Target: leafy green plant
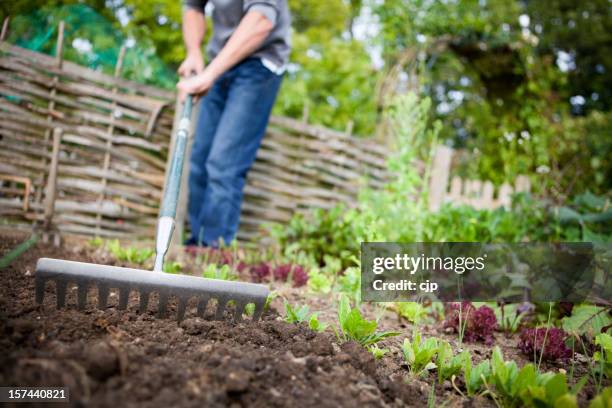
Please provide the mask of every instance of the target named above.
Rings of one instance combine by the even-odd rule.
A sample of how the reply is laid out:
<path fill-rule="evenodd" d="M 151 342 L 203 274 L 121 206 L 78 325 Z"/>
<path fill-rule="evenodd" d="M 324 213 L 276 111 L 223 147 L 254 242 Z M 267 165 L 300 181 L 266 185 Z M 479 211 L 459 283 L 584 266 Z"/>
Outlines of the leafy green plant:
<path fill-rule="evenodd" d="M 562 318 L 562 326 L 565 331 L 581 336 L 581 335 L 585 335 L 590 338 L 594 338 L 597 334 L 601 333 L 604 328 L 612 326 L 612 318 L 609 313 L 610 309 L 609 308 L 586 304 L 574 306 L 571 316 Z"/>
<path fill-rule="evenodd" d="M 611 387 L 607 387 L 599 394 L 592 399 L 589 405 L 589 408 L 610 408 L 610 401 L 612 401 L 612 385 Z"/>
<path fill-rule="evenodd" d="M 555 374 L 551 373 L 536 375 L 535 384 L 537 385 L 528 386 L 522 398 L 524 405 L 540 407 L 578 407 L 576 394 L 585 382 L 583 381 L 578 383 L 578 386 L 571 390 L 569 389 L 565 375 L 560 373 Z"/>
<path fill-rule="evenodd" d="M 119 240 L 112 240 L 108 241 L 106 246 L 111 253 L 117 260 L 137 264 L 142 265 L 148 261 L 154 255 L 154 251 L 148 248 L 141 248 L 129 247 L 125 248 L 121 246 Z"/>
<path fill-rule="evenodd" d="M 463 371 L 467 394 L 469 396 L 474 396 L 480 391 L 481 391 L 486 382 L 486 378 L 490 375 L 491 370 L 490 361 L 486 359 L 474 367 L 472 364 L 471 358 L 464 359 Z M 462 392 L 455 386 L 453 381 L 453 384 L 460 393 Z"/>
<path fill-rule="evenodd" d="M 289 323 L 300 323 L 304 322 L 308 320 L 308 315 L 309 309 L 307 305 L 304 305 L 300 307 L 295 307 L 291 306 L 289 302 L 285 301 L 284 304 L 286 314 L 285 321 Z"/>
<path fill-rule="evenodd" d="M 493 351 L 491 362 L 491 370 L 490 381 L 495 387 L 496 394 L 501 396 L 504 406 L 512 407 L 521 404 L 522 396 L 527 392 L 527 388 L 536 383 L 537 373 L 534 365 L 530 363 L 525 365 L 519 370 L 517 364 L 513 361 L 504 361 L 500 348 L 496 346 Z"/>
<path fill-rule="evenodd" d="M 324 266 L 331 259 L 338 259 L 340 270 L 350 266 L 350 256 L 358 253 L 359 243 L 354 237 L 351 224 L 346 219 L 344 215 L 346 208 L 342 205 L 338 205 L 330 210 L 317 209 L 306 215 L 298 214 L 291 218 L 288 224 L 276 224 L 268 226 L 268 231 L 282 249 L 293 245 L 292 250 L 305 252 L 313 255 L 319 266 Z"/>
<path fill-rule="evenodd" d="M 437 339 L 435 338 L 422 339 L 422 337 L 418 330 L 414 330 L 412 341 L 405 338 L 402 347 L 402 351 L 404 358 L 408 365 L 411 373 L 418 376 L 429 370 L 434 369 L 436 366 L 433 360 L 439 349 L 439 344 Z"/>
<path fill-rule="evenodd" d="M 376 360 L 382 359 L 383 356 L 389 352 L 389 348 L 379 348 L 377 344 L 375 344 L 368 347 L 368 351 L 370 351 L 374 356 Z"/>
<path fill-rule="evenodd" d="M 202 275 L 204 278 L 224 280 L 234 280 L 235 278 L 233 274 L 230 266 L 226 264 L 219 267 L 217 264 L 211 263 L 206 266 L 203 271 Z"/>
<path fill-rule="evenodd" d="M 285 300 L 284 304 L 285 310 L 285 321 L 289 323 L 300 323 L 307 322 L 310 329 L 314 331 L 321 332 L 325 330 L 329 326 L 325 323 L 319 321 L 318 317 L 318 313 L 313 313 L 309 315 L 309 309 L 307 305 L 297 306 L 291 306 L 291 304 Z"/>
<path fill-rule="evenodd" d="M 599 346 L 599 350 L 596 351 L 593 356 L 594 361 L 598 364 L 595 364 L 600 367 L 600 371 L 608 378 L 612 378 L 612 336 L 606 333 L 601 333 L 595 337 L 595 345 Z"/>
<path fill-rule="evenodd" d="M 348 297 L 344 295 L 340 297 L 338 308 L 338 320 L 340 328 L 340 333 L 336 333 L 340 340 L 345 341 L 353 340 L 359 343 L 363 346 L 367 346 L 375 344 L 386 338 L 399 335 L 399 333 L 390 331 L 380 332 L 376 332 L 378 325 L 375 319 L 371 321 L 364 319 L 360 311 L 357 307 L 351 308 Z"/>
<path fill-rule="evenodd" d="M 397 302 L 393 304 L 393 305 L 398 315 L 406 319 L 410 322 L 416 324 L 420 322 L 427 316 L 427 312 L 425 308 L 421 303 L 415 302 Z"/>
<path fill-rule="evenodd" d="M 182 270 L 182 265 L 180 262 L 172 261 L 171 262 L 167 262 L 165 263 L 163 268 L 164 272 L 168 273 L 177 274 L 181 272 Z"/>
<path fill-rule="evenodd" d="M 319 321 L 317 313 L 313 313 L 308 320 L 309 324 L 309 328 L 314 331 L 321 332 L 325 331 L 327 329 L 328 325 L 329 324 Z"/>
<path fill-rule="evenodd" d="M 324 294 L 329 293 L 332 289 L 332 282 L 330 278 L 326 275 L 320 272 L 319 268 L 312 268 L 308 273 L 308 287 L 311 292 L 316 293 Z"/>
<path fill-rule="evenodd" d="M 497 319 L 499 323 L 499 328 L 503 331 L 507 333 L 516 333 L 521 326 L 521 324 L 528 314 L 527 311 L 520 312 L 518 309 L 519 304 L 507 304 L 499 306 L 493 308 Z"/>
<path fill-rule="evenodd" d="M 337 280 L 336 288 L 339 292 L 347 294 L 353 301 L 358 306 L 361 302 L 361 271 L 359 267 L 350 267 L 345 270 L 343 274 L 338 277 Z"/>
<path fill-rule="evenodd" d="M 466 350 L 458 354 L 454 355 L 450 344 L 446 341 L 440 339 L 436 360 L 436 364 L 438 372 L 438 382 L 441 383 L 445 380 L 459 374 L 462 368 L 465 364 L 466 359 L 470 359 L 470 353 Z"/>
<path fill-rule="evenodd" d="M 105 244 L 104 240 L 100 237 L 96 237 L 92 238 L 87 241 L 87 245 L 93 248 L 100 248 L 104 246 Z"/>

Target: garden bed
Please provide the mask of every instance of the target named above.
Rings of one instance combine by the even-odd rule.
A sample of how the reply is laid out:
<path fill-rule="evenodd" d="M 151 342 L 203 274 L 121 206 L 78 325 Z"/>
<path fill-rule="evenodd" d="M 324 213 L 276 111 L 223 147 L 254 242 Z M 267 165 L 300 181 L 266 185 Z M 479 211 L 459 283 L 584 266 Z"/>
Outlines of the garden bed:
<path fill-rule="evenodd" d="M 132 298 L 127 311 L 116 310 L 116 294 L 103 311 L 89 306 L 83 313 L 75 310 L 75 293 L 68 293 L 68 309 L 56 310 L 52 287 L 48 287 L 43 306 L 34 303 L 34 273 L 36 260 L 42 256 L 90 262 L 113 264 L 115 260 L 78 242 L 72 242 L 60 249 L 39 243 L 6 268 L 0 271 L 0 386 L 69 386 L 72 404 L 84 403 L 93 406 L 330 406 L 424 406 L 435 397 L 435 405 L 456 406 L 495 406 L 493 400 L 485 397 L 462 397 L 447 380 L 432 390 L 435 374 L 419 378 L 409 375 L 400 350 L 402 340 L 411 334 L 411 326 L 394 314 L 384 313 L 370 305 L 363 305 L 362 309 L 367 317 L 379 316 L 379 328 L 401 332 L 399 336 L 385 340 L 382 345 L 391 350 L 377 361 L 372 354 L 355 342 L 339 343 L 331 328 L 322 333 L 313 332 L 305 325 L 284 322 L 279 313 L 283 313 L 281 297 L 292 303 L 307 304 L 312 311 L 319 311 L 320 320 L 336 325 L 336 309 L 329 297 L 306 295 L 306 288 L 295 288 L 283 283 L 272 284 L 281 296 L 275 299 L 262 321 L 254 323 L 247 320 L 239 323 L 189 317 L 180 323 L 170 319 L 156 319 L 153 308 L 144 314 L 136 314 L 137 300 Z M 520 366 L 529 361 L 516 349 L 516 336 L 495 333 L 495 343 L 501 347 L 506 359 L 514 359 Z M 455 349 L 457 336 L 444 331 L 441 325 L 426 325 L 419 328 L 424 335 L 447 339 Z M 25 235 L 4 232 L 0 234 L 0 254 L 5 253 L 25 239 Z M 475 361 L 490 357 L 492 347 L 479 343 L 463 344 L 470 350 Z M 593 397 L 594 390 L 587 384 L 578 401 Z M 585 364 L 577 364 L 574 376 L 578 379 L 587 372 Z M 558 371 L 563 368 L 562 364 L 543 364 L 543 370 Z M 88 298 L 89 305 L 95 303 L 95 291 L 90 291 Z"/>

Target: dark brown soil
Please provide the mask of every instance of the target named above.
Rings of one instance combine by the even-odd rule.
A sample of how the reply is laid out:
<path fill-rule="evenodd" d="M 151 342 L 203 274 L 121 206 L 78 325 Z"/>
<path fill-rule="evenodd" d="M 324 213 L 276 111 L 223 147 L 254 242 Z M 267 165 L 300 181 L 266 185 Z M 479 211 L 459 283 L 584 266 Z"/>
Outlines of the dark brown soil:
<path fill-rule="evenodd" d="M 311 406 L 326 407 L 349 406 L 425 406 L 430 389 L 427 384 L 416 381 L 406 382 L 400 366 L 374 360 L 372 355 L 355 343 L 338 344 L 331 333 L 317 334 L 305 327 L 281 322 L 271 312 L 259 323 L 247 322 L 212 321 L 193 317 L 180 322 L 156 319 L 152 311 L 139 316 L 133 307 L 121 313 L 111 304 L 105 311 L 92 308 L 80 313 L 73 306 L 56 311 L 52 287 L 48 287 L 43 306 L 34 303 L 33 277 L 36 260 L 41 256 L 96 262 L 87 250 L 58 249 L 39 243 L 0 272 L 0 386 L 69 386 L 72 405 L 103 406 L 251 406 L 260 407 L 283 406 Z M 0 236 L 0 254 L 5 253 L 26 237 L 13 234 Z M 95 294 L 92 290 L 89 301 L 93 305 Z"/>

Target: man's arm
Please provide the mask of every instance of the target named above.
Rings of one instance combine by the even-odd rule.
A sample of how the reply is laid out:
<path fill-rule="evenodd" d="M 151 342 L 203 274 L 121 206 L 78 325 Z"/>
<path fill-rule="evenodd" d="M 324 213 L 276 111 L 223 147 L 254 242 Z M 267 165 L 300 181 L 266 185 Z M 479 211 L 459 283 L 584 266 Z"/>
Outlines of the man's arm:
<path fill-rule="evenodd" d="M 183 77 L 189 77 L 193 74 L 198 74 L 202 72 L 204 68 L 204 63 L 201 49 L 201 45 L 204 38 L 206 27 L 206 21 L 203 12 L 191 7 L 187 7 L 183 14 L 183 26 L 182 28 L 184 41 L 186 45 L 187 55 L 185 59 L 178 69 L 179 75 Z"/>
<path fill-rule="evenodd" d="M 208 66 L 198 75 L 194 77 L 182 79 L 177 85 L 181 99 L 182 100 L 185 94 L 198 94 L 205 93 L 212 85 L 216 79 L 233 66 L 257 50 L 267 37 L 273 28 L 273 22 L 263 14 L 258 11 L 249 11 L 242 19 L 238 26 L 223 48 Z"/>

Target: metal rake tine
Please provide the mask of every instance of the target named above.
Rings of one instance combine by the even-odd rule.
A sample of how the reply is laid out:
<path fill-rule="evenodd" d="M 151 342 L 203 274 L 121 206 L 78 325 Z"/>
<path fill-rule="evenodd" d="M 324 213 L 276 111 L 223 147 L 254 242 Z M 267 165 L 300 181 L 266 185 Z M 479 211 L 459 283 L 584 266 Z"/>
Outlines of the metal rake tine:
<path fill-rule="evenodd" d="M 158 313 L 157 312 L 158 318 L 164 318 L 166 314 L 167 303 L 168 299 L 168 294 L 164 293 L 165 292 L 160 292 L 159 294 Z"/>
<path fill-rule="evenodd" d="M 203 318 L 205 314 L 208 303 L 210 299 L 209 297 L 201 297 L 198 302 L 197 307 L 197 311 L 196 313 L 198 317 Z"/>
<path fill-rule="evenodd" d="M 179 322 L 183 320 L 185 313 L 188 299 L 184 298 L 180 298 L 178 303 L 177 320 Z"/>
<path fill-rule="evenodd" d="M 45 286 L 46 280 L 40 277 L 36 277 L 35 280 L 35 297 L 36 303 L 40 304 L 43 302 L 45 290 Z"/>
<path fill-rule="evenodd" d="M 104 309 L 107 307 L 107 303 L 109 292 L 109 288 L 107 285 L 103 284 L 98 284 L 98 308 L 100 309 Z"/>
<path fill-rule="evenodd" d="M 56 294 L 57 308 L 60 309 L 64 307 L 65 305 L 66 293 L 68 282 L 59 279 L 57 280 L 56 281 Z"/>
<path fill-rule="evenodd" d="M 224 297 L 219 297 L 218 300 L 217 305 L 217 309 L 214 318 L 214 320 L 222 320 L 228 300 Z"/>
<path fill-rule="evenodd" d="M 236 304 L 236 308 L 234 312 L 234 319 L 237 323 L 238 322 L 242 320 L 242 315 L 246 305 L 246 303 L 242 302 L 237 302 Z"/>
<path fill-rule="evenodd" d="M 127 308 L 129 298 L 130 290 L 129 288 L 120 288 L 119 293 L 119 298 L 118 309 L 121 310 L 126 310 Z"/>
<path fill-rule="evenodd" d="M 261 317 L 263 313 L 265 305 L 265 301 L 257 301 L 259 302 L 254 302 L 255 306 L 255 310 L 253 316 L 253 321 L 258 321 Z"/>
<path fill-rule="evenodd" d="M 86 308 L 87 298 L 88 286 L 86 282 L 82 281 L 78 283 L 77 302 L 77 306 L 79 310 L 83 310 Z"/>
<path fill-rule="evenodd" d="M 147 291 L 143 291 L 139 292 L 139 313 L 143 314 L 147 311 L 149 298 L 150 293 Z"/>

